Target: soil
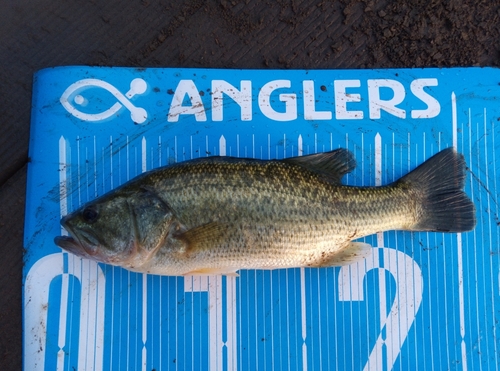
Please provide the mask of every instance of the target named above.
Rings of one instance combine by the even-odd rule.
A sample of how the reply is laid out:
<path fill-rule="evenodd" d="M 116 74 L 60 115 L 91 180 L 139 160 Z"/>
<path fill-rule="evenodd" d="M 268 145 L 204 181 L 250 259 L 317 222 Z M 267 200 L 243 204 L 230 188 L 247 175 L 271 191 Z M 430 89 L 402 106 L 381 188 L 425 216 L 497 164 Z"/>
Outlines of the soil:
<path fill-rule="evenodd" d="M 19 0 L 1 3 L 0 9 L 0 112 L 2 119 L 2 133 L 0 137 L 0 319 L 0 370 L 20 370 L 22 362 L 22 324 L 21 283 L 25 190 L 28 151 L 32 77 L 34 72 L 45 67 L 67 65 L 132 66 L 143 67 L 198 67 L 280 69 L 333 69 L 356 68 L 479 66 L 500 66 L 500 2 L 488 0 L 417 0 L 381 1 L 369 0 L 241 1 L 187 0 L 183 1 L 69 0 L 63 2 Z"/>

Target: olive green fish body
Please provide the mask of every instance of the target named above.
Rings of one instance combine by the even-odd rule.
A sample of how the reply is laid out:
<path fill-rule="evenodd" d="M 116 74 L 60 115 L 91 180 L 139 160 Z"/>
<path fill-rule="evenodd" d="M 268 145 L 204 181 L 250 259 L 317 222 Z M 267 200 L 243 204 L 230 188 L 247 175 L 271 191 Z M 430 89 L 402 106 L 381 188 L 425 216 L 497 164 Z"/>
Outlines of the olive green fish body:
<path fill-rule="evenodd" d="M 85 210 L 102 209 L 101 205 L 110 203 L 109 197 L 124 199 L 121 213 L 132 215 L 128 228 L 134 230 L 123 241 L 119 259 L 113 256 L 113 246 L 94 249 L 107 251 L 97 253 L 97 258 L 136 271 L 167 275 L 199 274 L 212 273 L 233 274 L 239 269 L 268 269 L 294 267 L 315 267 L 347 264 L 365 257 L 372 249 L 367 245 L 350 241 L 376 232 L 395 229 L 456 231 L 470 229 L 475 223 L 473 205 L 462 191 L 464 179 L 465 165 L 462 157 L 453 150 L 444 151 L 397 182 L 383 187 L 353 187 L 342 185 L 340 179 L 356 165 L 349 151 L 341 149 L 332 152 L 283 160 L 268 161 L 222 157 L 213 157 L 194 160 L 154 170 L 138 177 L 106 197 L 82 208 L 76 215 L 82 214 Z M 78 238 L 78 229 L 87 230 L 87 234 L 95 237 L 96 244 L 105 245 L 103 235 L 110 235 L 105 226 L 97 230 L 98 220 L 81 229 L 69 221 L 83 219 L 73 214 L 62 221 L 81 243 L 84 238 Z M 442 215 L 443 197 L 457 206 Z M 69 250 L 76 250 L 73 243 Z"/>

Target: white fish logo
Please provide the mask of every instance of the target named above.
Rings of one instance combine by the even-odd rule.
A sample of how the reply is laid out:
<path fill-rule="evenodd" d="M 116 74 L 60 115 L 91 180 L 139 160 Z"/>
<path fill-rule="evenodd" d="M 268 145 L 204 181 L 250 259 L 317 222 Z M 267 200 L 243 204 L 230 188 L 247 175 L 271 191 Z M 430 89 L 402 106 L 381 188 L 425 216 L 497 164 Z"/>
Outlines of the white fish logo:
<path fill-rule="evenodd" d="M 130 111 L 131 117 L 134 123 L 141 124 L 145 122 L 148 116 L 147 111 L 143 108 L 133 105 L 130 99 L 136 95 L 140 95 L 146 92 L 147 88 L 147 84 L 145 80 L 138 78 L 133 79 L 130 84 L 130 89 L 127 93 L 123 94 L 116 88 L 112 85 L 102 80 L 90 78 L 77 81 L 68 87 L 61 96 L 60 101 L 64 108 L 72 115 L 82 120 L 95 122 L 107 119 L 115 114 L 124 107 Z M 85 113 L 80 111 L 76 106 L 83 106 L 87 104 L 87 99 L 80 94 L 73 95 L 89 87 L 95 87 L 104 89 L 111 93 L 118 101 L 108 109 L 99 113 Z"/>

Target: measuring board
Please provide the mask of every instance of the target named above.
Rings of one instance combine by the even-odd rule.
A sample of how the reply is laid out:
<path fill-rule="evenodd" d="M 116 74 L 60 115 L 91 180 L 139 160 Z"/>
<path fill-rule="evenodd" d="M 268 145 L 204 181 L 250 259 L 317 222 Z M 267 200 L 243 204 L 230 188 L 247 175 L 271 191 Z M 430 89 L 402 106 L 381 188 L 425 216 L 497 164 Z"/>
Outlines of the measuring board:
<path fill-rule="evenodd" d="M 498 370 L 500 355 L 500 266 L 498 201 L 500 125 L 500 70 L 488 68 L 359 70 L 247 70 L 62 67 L 38 71 L 34 80 L 25 228 L 24 303 L 24 369 L 31 370 L 429 370 L 433 369 Z M 279 159 L 343 148 L 351 150 L 357 159 L 357 169 L 344 177 L 344 184 L 363 186 L 388 185 L 442 149 L 453 146 L 465 156 L 468 167 L 465 189 L 477 208 L 477 226 L 472 232 L 456 234 L 389 231 L 361 239 L 373 246 L 373 255 L 360 263 L 334 268 L 304 268 L 272 270 L 241 270 L 238 277 L 214 276 L 163 277 L 136 273 L 77 257 L 56 247 L 53 237 L 67 233 L 58 222 L 62 216 L 148 170 L 189 159 L 215 155 L 269 159 Z"/>

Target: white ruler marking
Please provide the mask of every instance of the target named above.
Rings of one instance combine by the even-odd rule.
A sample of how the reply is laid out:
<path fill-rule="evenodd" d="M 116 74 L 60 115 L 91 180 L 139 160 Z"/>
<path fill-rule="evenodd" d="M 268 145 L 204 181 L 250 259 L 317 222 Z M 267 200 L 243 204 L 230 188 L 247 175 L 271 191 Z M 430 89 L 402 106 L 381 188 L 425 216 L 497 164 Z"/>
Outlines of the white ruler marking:
<path fill-rule="evenodd" d="M 67 273 L 62 273 L 61 298 L 59 318 L 59 323 L 58 344 L 59 350 L 57 354 L 57 370 L 64 370 L 65 352 L 63 348 L 66 344 L 66 328 L 67 316 L 68 294 L 68 282 L 69 278 Z M 67 165 L 66 140 L 62 135 L 59 140 L 59 169 L 60 213 L 61 217 L 65 216 L 68 212 L 67 207 L 67 196 L 68 192 L 67 183 Z M 61 226 L 61 235 L 67 235 L 66 230 Z M 65 254 L 67 257 L 67 253 L 63 253 L 63 260 Z"/>
<path fill-rule="evenodd" d="M 306 302 L 305 277 L 305 269 L 300 267 L 300 279 L 301 301 L 301 318 L 302 340 L 302 351 L 303 363 L 302 370 L 307 371 L 307 347 L 306 343 L 307 333 L 307 325 Z M 299 135 L 298 140 L 298 156 L 303 156 L 303 142 L 302 135 Z"/>
<path fill-rule="evenodd" d="M 142 355 L 141 353 L 142 359 L 141 366 L 142 364 L 142 370 L 145 371 L 147 363 L 147 351 L 146 347 L 147 335 L 147 316 L 148 318 L 147 309 L 147 302 L 148 298 L 147 291 L 148 290 L 147 283 L 147 274 L 142 274 L 142 295 L 143 293 L 142 302 Z M 146 139 L 147 138 L 143 137 L 141 143 L 142 158 L 141 156 L 142 164 L 141 171 L 143 173 L 147 171 L 147 146 Z"/>
<path fill-rule="evenodd" d="M 383 328 L 387 317 L 387 305 L 386 288 L 386 284 L 385 269 L 378 269 L 379 276 L 380 296 L 380 320 L 381 328 Z M 382 186 L 382 143 L 381 136 L 378 132 L 375 136 L 375 186 Z M 377 234 L 377 247 L 382 248 L 384 245 L 384 236 L 382 231 Z M 379 262 L 380 267 L 384 267 L 387 262 L 383 261 L 384 262 Z M 362 163 L 364 163 L 364 155 L 363 159 Z"/>
<path fill-rule="evenodd" d="M 490 192 L 489 183 L 489 163 L 488 152 L 487 139 L 490 133 L 495 133 L 487 131 L 487 112 L 486 108 L 483 108 L 483 127 L 484 151 L 485 152 L 484 159 L 484 163 L 488 165 L 486 166 L 485 183 L 486 191 Z M 492 239 L 492 218 L 488 218 L 488 222 L 489 250 L 491 253 L 493 250 Z M 489 262 L 490 270 L 491 274 L 489 275 L 491 287 L 494 288 L 493 273 L 494 272 L 493 265 L 493 255 L 489 254 Z M 494 292 L 492 288 L 491 293 L 492 313 L 493 319 L 495 316 L 495 303 Z M 496 350 L 497 349 L 496 332 L 496 326 L 493 326 L 494 335 L 492 338 L 494 339 L 493 346 L 495 350 L 495 354 L 498 354 Z M 490 194 L 486 193 L 487 207 L 488 213 L 491 213 Z M 485 294 L 484 301 L 485 308 L 487 308 L 486 296 Z M 484 226 L 484 221 L 482 216 L 481 224 Z M 495 363 L 495 368 L 498 369 L 498 362 Z M 489 341 L 489 337 L 486 337 L 487 345 Z M 482 271 L 486 275 L 486 270 Z M 484 227 L 483 228 L 483 237 L 484 235 Z M 486 282 L 486 276 L 484 278 Z M 488 367 L 489 370 L 489 364 Z"/>

